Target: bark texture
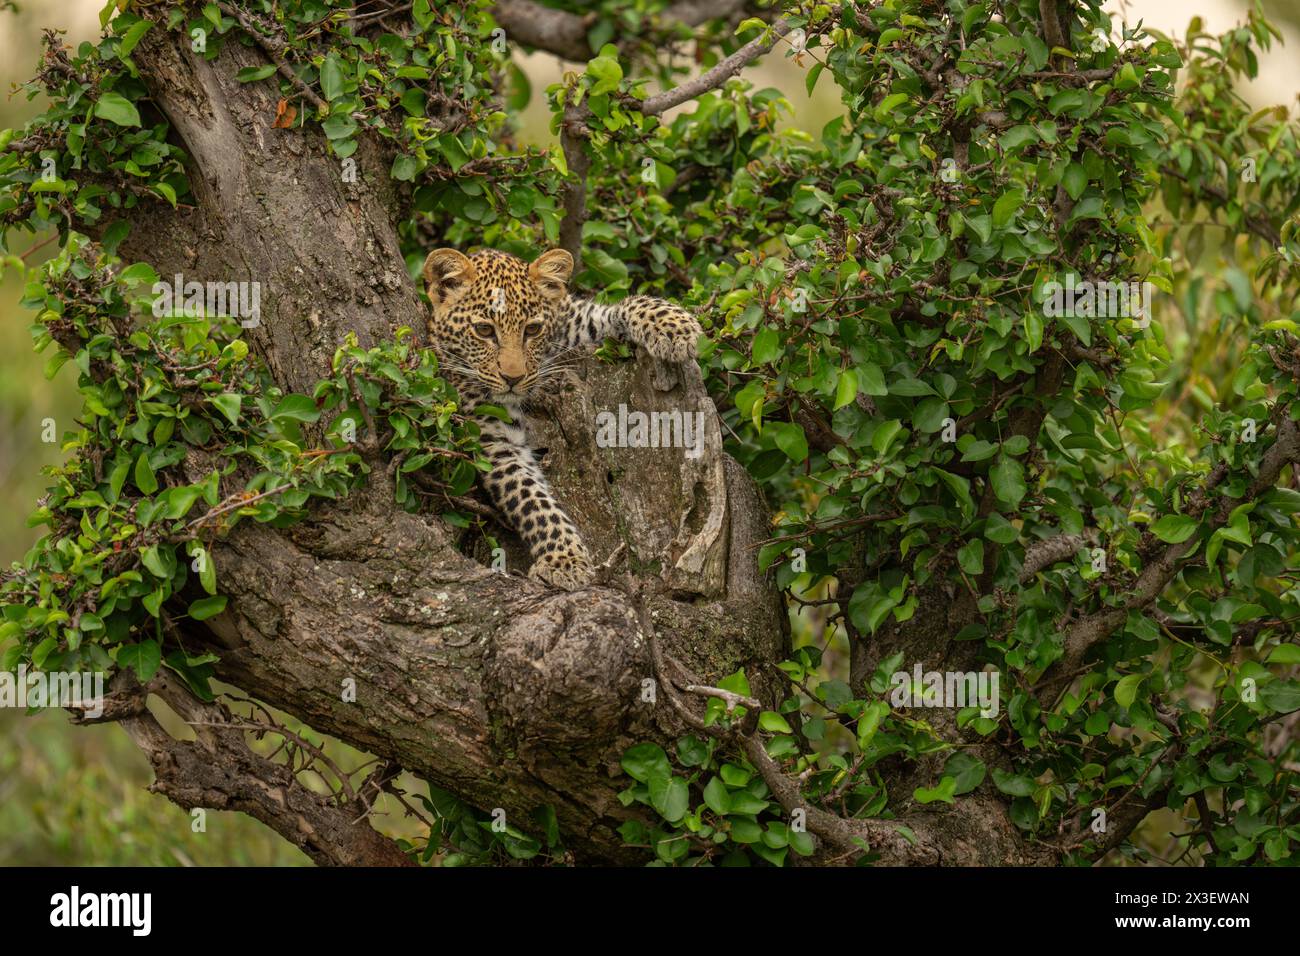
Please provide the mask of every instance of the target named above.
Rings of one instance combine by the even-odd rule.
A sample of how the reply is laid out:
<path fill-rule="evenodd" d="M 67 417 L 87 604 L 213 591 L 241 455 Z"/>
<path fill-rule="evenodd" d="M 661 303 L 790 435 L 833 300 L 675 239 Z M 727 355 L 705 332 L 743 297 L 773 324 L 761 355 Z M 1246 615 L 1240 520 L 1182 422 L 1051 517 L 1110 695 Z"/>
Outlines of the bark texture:
<path fill-rule="evenodd" d="M 524 579 L 523 550 L 513 543 L 511 574 L 499 574 L 458 550 L 459 534 L 438 519 L 397 512 L 386 477 L 377 471 L 368 490 L 286 532 L 244 524 L 213 551 L 229 609 L 186 639 L 220 651 L 219 678 L 330 734 L 442 786 L 478 807 L 503 807 L 516 820 L 543 803 L 554 805 L 568 845 L 581 860 L 631 860 L 614 828 L 631 814 L 616 798 L 629 781 L 617 767 L 623 749 L 644 739 L 670 743 L 684 729 L 665 702 L 643 703 L 643 683 L 655 676 L 637 609 L 625 592 L 608 586 L 564 595 Z M 136 210 L 122 254 L 193 281 L 252 279 L 262 283 L 262 318 L 249 337 L 283 388 L 309 392 L 349 331 L 364 345 L 388 338 L 399 325 L 422 327 L 423 307 L 398 252 L 387 164 L 364 145 L 357 153 L 357 183 L 347 183 L 318 130 L 272 129 L 276 103 L 269 85 L 236 83 L 238 69 L 262 64 L 260 51 L 231 42 L 210 62 L 155 30 L 135 54 L 154 100 L 192 160 L 193 208 Z M 711 681 L 744 665 L 760 679 L 755 692 L 772 703 L 775 685 L 761 668 L 781 658 L 789 630 L 780 602 L 756 570 L 757 542 L 765 536 L 766 516 L 759 494 L 739 467 L 722 455 L 718 423 L 696 369 L 661 368 L 644 359 L 612 366 L 590 360 L 536 432 L 557 491 L 601 559 L 623 546 L 614 570 L 630 570 L 655 584 L 646 602 L 663 650 Z M 129 727 L 158 770 L 156 789 L 182 804 L 244 808 L 286 835 L 301 827 L 302 809 L 282 804 L 278 821 L 266 797 L 268 772 L 221 734 L 231 750 L 169 741 L 152 719 L 137 715 Z M 707 424 L 703 454 L 688 460 L 683 449 L 598 449 L 594 442 L 595 413 L 621 404 L 640 409 L 701 409 Z M 361 837 L 361 849 L 329 853 L 305 846 L 318 862 L 392 862 Z M 345 682 L 355 682 L 356 702 L 344 702 Z M 216 783 L 229 759 L 225 794 Z"/>
<path fill-rule="evenodd" d="M 542 803 L 554 806 L 567 845 L 582 862 L 633 862 L 644 854 L 624 848 L 615 828 L 639 809 L 622 806 L 619 758 L 628 745 L 649 739 L 668 747 L 689 726 L 661 694 L 650 704 L 643 691 L 656 674 L 650 643 L 708 683 L 745 666 L 758 698 L 772 706 L 781 687 L 774 668 L 788 644 L 788 620 L 780 598 L 756 568 L 757 545 L 769 532 L 764 502 L 741 468 L 723 454 L 718 422 L 696 368 L 670 368 L 642 359 L 611 365 L 592 359 L 581 365 L 567 394 L 535 422 L 535 445 L 548 449 L 543 466 L 598 559 L 650 586 L 643 601 L 609 585 L 568 594 L 549 591 L 521 576 L 527 565 L 519 544 L 507 542 L 507 575 L 472 557 L 476 545 L 438 519 L 395 511 L 387 477 L 377 470 L 368 489 L 287 531 L 243 524 L 213 552 L 229 609 L 186 640 L 220 651 L 219 678 L 325 732 L 441 786 L 469 802 L 520 819 Z M 231 42 L 209 63 L 158 29 L 146 35 L 134 54 L 155 103 L 192 159 L 193 208 L 137 208 L 122 254 L 194 281 L 252 279 L 263 283 L 262 323 L 249 338 L 285 389 L 309 391 L 349 331 L 364 345 L 388 338 L 399 325 L 422 328 L 423 307 L 399 253 L 394 223 L 397 210 L 384 156 L 362 140 L 355 183 L 346 182 L 317 129 L 273 129 L 276 102 L 269 84 L 235 82 L 239 68 L 264 64 L 260 50 Z M 184 806 L 226 806 L 255 814 L 323 863 L 401 863 L 351 807 L 326 806 L 247 750 L 235 730 L 214 730 L 193 743 L 172 741 L 144 714 L 132 713 L 126 723 L 158 771 L 156 789 Z M 820 860 L 851 861 L 863 836 L 892 863 L 1047 863 L 1050 854 L 1024 843 L 988 782 L 956 809 L 911 808 L 904 818 L 919 846 L 867 821 L 845 821 L 817 809 L 810 819 L 824 841 Z M 881 658 L 905 645 L 908 660 L 953 667 L 951 637 L 972 612 L 960 595 L 934 591 L 908 625 L 855 644 L 852 679 L 857 686 Z M 683 449 L 601 448 L 595 442 L 597 414 L 623 405 L 644 411 L 704 412 L 703 454 L 688 458 Z M 937 766 L 886 767 L 895 794 L 937 781 Z M 789 811 L 800 799 L 795 781 L 782 777 L 772 788 Z M 742 743 L 757 764 L 771 763 L 753 738 Z M 1006 759 L 985 743 L 980 754 L 993 766 Z"/>

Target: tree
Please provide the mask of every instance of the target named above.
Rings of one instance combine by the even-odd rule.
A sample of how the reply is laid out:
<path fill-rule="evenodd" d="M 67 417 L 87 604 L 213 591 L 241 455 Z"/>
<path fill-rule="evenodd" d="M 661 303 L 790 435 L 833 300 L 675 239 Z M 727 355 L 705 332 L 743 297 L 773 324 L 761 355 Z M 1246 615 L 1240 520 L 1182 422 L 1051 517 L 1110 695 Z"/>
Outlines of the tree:
<path fill-rule="evenodd" d="M 578 862 L 1082 863 L 1107 855 L 1165 859 L 1166 846 L 1137 832 L 1150 811 L 1169 806 L 1189 821 L 1173 849 L 1204 862 L 1286 861 L 1294 855 L 1296 678 L 1300 341 L 1295 338 L 1297 135 L 1284 110 L 1251 112 L 1232 89 L 1276 34 L 1260 15 L 1220 39 L 1193 29 L 1182 43 L 1117 24 L 1093 5 L 904 0 L 746 10 L 744 3 L 338 5 L 257 2 L 105 7 L 103 40 L 71 52 L 50 32 L 35 86 L 51 106 L 24 130 L 0 137 L 0 208 L 7 234 L 57 229 L 60 251 L 27 278 L 39 346 L 76 363 L 86 408 L 37 515 L 50 531 L 4 579 L 4 667 L 114 673 L 106 711 L 151 757 L 157 790 L 183 806 L 242 809 L 326 864 L 569 856 Z M 555 242 L 582 260 L 577 285 L 610 296 L 643 289 L 693 305 L 707 327 L 701 375 L 604 350 L 551 412 L 547 470 L 608 570 L 606 585 L 568 595 L 492 570 L 520 553 L 474 489 L 476 434 L 422 343 L 423 310 L 412 277 L 430 247 L 488 245 L 531 256 Z M 777 127 L 785 99 L 737 76 L 755 58 L 784 53 L 839 89 L 845 110 L 816 137 Z M 595 411 L 709 409 L 701 457 L 596 446 Z M 520 147 L 510 119 L 532 93 L 508 54 L 514 42 L 582 63 L 546 92 L 560 149 Z M 364 819 L 385 791 L 428 824 L 427 839 L 392 841 Z M 347 770 L 266 705 L 376 756 L 364 774 Z M 144 706 L 159 697 L 194 727 L 195 740 L 176 740 Z M 417 808 L 398 779 L 403 770 L 430 783 Z M 698 65 L 663 55 L 691 42 Z"/>

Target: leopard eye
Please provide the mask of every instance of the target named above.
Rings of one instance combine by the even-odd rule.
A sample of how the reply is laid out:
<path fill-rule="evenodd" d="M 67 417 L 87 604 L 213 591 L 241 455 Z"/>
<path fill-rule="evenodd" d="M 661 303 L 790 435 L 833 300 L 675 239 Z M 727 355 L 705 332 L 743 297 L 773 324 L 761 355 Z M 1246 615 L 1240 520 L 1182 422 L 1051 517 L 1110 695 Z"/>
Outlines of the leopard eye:
<path fill-rule="evenodd" d="M 481 322 L 474 323 L 472 327 L 474 332 L 481 337 L 488 339 L 494 339 L 496 332 L 495 326 L 492 323 Z"/>
<path fill-rule="evenodd" d="M 543 323 L 537 322 L 533 322 L 526 325 L 524 331 L 525 338 L 531 338 L 540 334 L 544 327 Z"/>

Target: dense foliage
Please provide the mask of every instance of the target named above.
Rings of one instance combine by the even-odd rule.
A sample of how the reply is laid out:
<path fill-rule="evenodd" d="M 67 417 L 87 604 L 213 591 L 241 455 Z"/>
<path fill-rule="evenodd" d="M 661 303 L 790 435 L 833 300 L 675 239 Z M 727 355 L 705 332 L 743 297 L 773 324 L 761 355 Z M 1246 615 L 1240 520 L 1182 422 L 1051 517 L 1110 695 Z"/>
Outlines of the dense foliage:
<path fill-rule="evenodd" d="M 144 263 L 113 272 L 102 250 L 76 235 L 32 279 L 25 304 L 38 311 L 37 348 L 60 343 L 46 370 L 51 374 L 69 357 L 78 364 L 84 428 L 65 437 L 68 464 L 51 472 L 54 483 L 31 520 L 52 529 L 3 583 L 4 637 L 19 637 L 3 653 L 5 670 L 25 661 L 38 668 L 72 672 L 130 666 L 147 681 L 164 661 L 208 700 L 211 655 L 190 656 L 168 632 L 179 615 L 202 621 L 223 611 L 227 599 L 217 592 L 217 563 L 206 545 L 245 518 L 284 526 L 302 516 L 311 499 L 340 499 L 352 490 L 367 469 L 356 445 L 374 433 L 374 417 L 383 415 L 401 503 L 414 507 L 419 499 L 403 475 L 440 459 L 442 482 L 450 494 L 467 491 L 476 473 L 472 427 L 455 415 L 454 394 L 436 374 L 436 361 L 408 344 L 409 330 L 400 330 L 394 345 L 366 350 L 344 342 L 335 356 L 332 378 L 321 381 L 313 396 L 281 393 L 262 364 L 252 359 L 233 319 L 176 312 L 153 320 L 156 274 Z M 329 424 L 309 442 L 303 430 L 323 419 Z"/>
<path fill-rule="evenodd" d="M 764 486 L 777 517 L 762 559 L 789 595 L 800 645 L 788 663 L 789 699 L 757 720 L 770 754 L 804 781 L 806 799 L 851 817 L 889 817 L 905 804 L 954 803 L 989 783 L 1008 801 L 1014 825 L 1082 863 L 1105 849 L 1095 833 L 1061 839 L 1065 826 L 1124 795 L 1198 805 L 1201 830 L 1184 843 L 1214 862 L 1294 862 L 1300 837 L 1291 742 L 1270 740 L 1267 725 L 1298 709 L 1300 497 L 1294 465 L 1265 490 L 1251 486 L 1283 422 L 1300 420 L 1297 129 L 1283 109 L 1251 112 L 1232 89 L 1276 34 L 1260 16 L 1218 39 L 1193 26 L 1182 42 L 1121 25 L 1090 4 L 1075 8 L 1064 47 L 1043 41 L 1039 3 L 887 0 L 879 3 L 790 5 L 783 13 L 803 36 L 775 48 L 805 65 L 807 88 L 834 83 L 845 108 L 817 137 L 782 124 L 786 97 L 734 78 L 669 119 L 641 111 L 653 81 L 679 81 L 650 44 L 617 43 L 628 5 L 603 5 L 588 32 L 594 58 L 546 92 L 559 131 L 566 110 L 584 109 L 591 167 L 579 284 L 612 294 L 653 290 L 695 306 L 707 326 L 706 379 L 727 410 L 728 448 Z M 86 243 L 121 207 L 186 199 L 184 164 L 130 59 L 145 33 L 172 30 L 203 37 L 209 59 L 227 42 L 257 43 L 293 66 L 245 71 L 240 81 L 280 85 L 279 125 L 318 123 L 340 162 L 366 132 L 385 140 L 408 217 L 400 228 L 412 267 L 431 243 L 492 246 L 528 254 L 557 240 L 569 175 L 562 151 L 519 148 L 511 118 L 534 94 L 496 37 L 491 4 L 412 5 L 410 35 L 385 31 L 339 4 L 259 1 L 245 7 L 108 5 L 106 38 L 68 54 L 52 36 L 39 84 L 52 106 L 24 131 L 0 134 L 0 215 L 8 228 L 61 231 L 63 252 L 28 279 L 42 337 L 78 363 L 86 411 L 38 516 L 51 530 L 5 582 L 4 666 L 174 668 L 204 692 L 206 663 L 168 639 L 168 617 L 215 615 L 224 602 L 204 542 L 243 516 L 280 523 L 358 487 L 367 459 L 338 431 L 345 419 L 382 440 L 402 476 L 439 463 L 436 479 L 457 496 L 473 479 L 473 441 L 433 363 L 404 337 L 367 353 L 346 342 L 314 396 L 281 394 L 226 321 L 186 315 L 151 320 L 153 269 L 115 262 L 116 231 Z M 718 740 L 687 737 L 671 756 L 653 744 L 628 751 L 626 801 L 647 804 L 660 823 L 628 825 L 623 837 L 666 863 L 783 861 L 813 848 L 784 818 L 752 765 Z M 942 735 L 921 712 L 888 706 L 890 675 L 915 663 L 900 653 L 852 670 L 844 650 L 894 632 L 940 599 L 964 609 L 968 621 L 951 637 L 1004 676 L 997 716 L 958 713 L 967 744 Z M 1153 315 L 1049 308 L 1052 289 L 1084 282 L 1151 283 Z M 439 792 L 427 804 L 463 861 L 493 853 L 485 818 Z M 937 752 L 949 755 L 932 786 L 891 793 L 881 769 Z M 757 19 L 701 48 L 703 68 L 771 27 Z M 1113 621 L 1085 661 L 1070 659 L 1067 634 L 1085 622 Z M 1082 542 L 1025 575 L 1030 550 L 1064 534 Z M 543 841 L 513 830 L 498 842 L 517 857 L 539 854 Z M 543 810 L 538 831 L 553 850 L 559 841 Z M 742 721 L 713 699 L 710 722 Z M 743 672 L 722 687 L 749 694 Z"/>

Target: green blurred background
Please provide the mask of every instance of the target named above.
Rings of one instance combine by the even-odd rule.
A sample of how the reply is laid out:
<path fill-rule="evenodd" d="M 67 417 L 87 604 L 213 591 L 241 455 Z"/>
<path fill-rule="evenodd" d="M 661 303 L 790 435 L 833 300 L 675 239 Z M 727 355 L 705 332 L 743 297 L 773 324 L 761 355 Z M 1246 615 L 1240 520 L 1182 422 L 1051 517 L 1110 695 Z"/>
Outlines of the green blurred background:
<path fill-rule="evenodd" d="M 189 814 L 146 789 L 153 776 L 147 762 L 118 726 L 73 727 L 57 709 L 32 716 L 0 708 L 0 865 L 305 865 L 305 856 L 256 821 L 238 814 L 207 812 L 206 832 L 193 833 Z M 33 354 L 28 330 L 34 317 L 19 306 L 20 283 L 12 271 L 0 280 L 0 564 L 18 560 L 38 535 L 25 521 L 44 488 L 41 467 L 59 460 L 59 445 L 42 442 L 43 422 L 53 418 L 55 436 L 71 426 L 76 412 L 74 367 L 69 363 L 49 382 L 42 373 L 46 358 Z M 0 103 L 0 128 L 17 127 L 41 109 L 41 100 L 29 101 L 22 85 L 37 70 L 42 27 L 62 28 L 70 44 L 96 36 L 102 0 L 21 0 L 18 12 L 0 10 L 0 80 L 7 95 Z M 1300 85 L 1300 0 L 1266 0 L 1264 10 L 1285 31 L 1287 43 L 1262 60 L 1260 75 L 1242 94 L 1256 105 L 1285 104 L 1294 110 Z M 1111 2 L 1110 10 L 1130 22 L 1181 36 L 1192 13 L 1202 16 L 1208 31 L 1226 30 L 1240 19 L 1246 4 L 1237 0 Z M 774 58 L 746 74 L 759 85 L 780 88 L 795 106 L 789 123 L 816 134 L 839 107 L 833 88 L 823 82 L 812 100 L 805 95 L 801 68 L 791 61 Z M 516 56 L 537 92 L 558 79 L 566 67 L 552 56 Z M 550 140 L 544 99 L 536 94 L 523 116 L 522 139 L 539 143 Z M 389 805 L 375 823 L 395 835 L 411 832 Z M 364 757 L 332 743 L 329 749 L 344 767 L 361 765 Z M 54 246 L 35 248 L 27 261 L 39 262 Z"/>

